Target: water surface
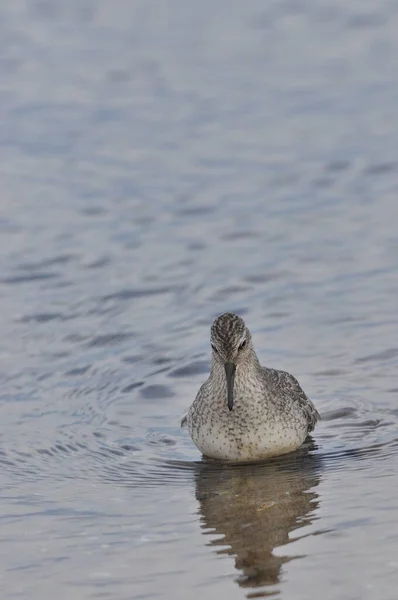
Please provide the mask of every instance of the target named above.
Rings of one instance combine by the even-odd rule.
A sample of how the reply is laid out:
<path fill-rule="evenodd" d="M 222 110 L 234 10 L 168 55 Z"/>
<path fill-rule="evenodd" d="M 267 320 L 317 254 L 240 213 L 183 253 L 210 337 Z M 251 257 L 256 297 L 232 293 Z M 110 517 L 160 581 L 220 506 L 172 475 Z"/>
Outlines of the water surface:
<path fill-rule="evenodd" d="M 15 0 L 0 4 L 1 89 L 0 176 L 1 191 L 0 358 L 2 410 L 0 431 L 1 583 L 3 598 L 154 599 L 277 597 L 285 599 L 395 600 L 398 582 L 397 435 L 398 293 L 398 82 L 397 2 L 242 2 L 221 0 L 199 2 Z M 226 310 L 238 311 L 248 322 L 262 363 L 294 372 L 324 417 L 311 442 L 297 453 L 257 467 L 224 467 L 204 462 L 179 423 L 209 369 L 209 327 L 214 316 Z"/>

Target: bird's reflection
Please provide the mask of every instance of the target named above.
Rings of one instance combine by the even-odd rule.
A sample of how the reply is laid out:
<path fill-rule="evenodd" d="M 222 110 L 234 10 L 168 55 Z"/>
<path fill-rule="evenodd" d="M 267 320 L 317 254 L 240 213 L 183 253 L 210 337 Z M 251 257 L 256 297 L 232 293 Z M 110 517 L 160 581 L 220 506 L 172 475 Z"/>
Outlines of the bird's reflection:
<path fill-rule="evenodd" d="M 223 466 L 204 462 L 196 475 L 196 495 L 200 505 L 201 524 L 205 534 L 219 534 L 222 538 L 213 539 L 209 545 L 215 548 L 217 554 L 226 554 L 235 556 L 235 566 L 241 573 L 237 580 L 240 586 L 250 588 L 257 588 L 265 586 L 274 586 L 280 582 L 282 564 L 299 557 L 275 555 L 273 549 L 288 543 L 291 532 L 310 523 L 319 503 L 318 496 L 314 490 L 319 482 L 319 471 L 316 458 L 308 454 L 308 448 L 289 456 L 279 459 L 264 465 L 238 466 Z M 268 595 L 266 589 L 262 594 L 258 589 L 254 597 Z"/>

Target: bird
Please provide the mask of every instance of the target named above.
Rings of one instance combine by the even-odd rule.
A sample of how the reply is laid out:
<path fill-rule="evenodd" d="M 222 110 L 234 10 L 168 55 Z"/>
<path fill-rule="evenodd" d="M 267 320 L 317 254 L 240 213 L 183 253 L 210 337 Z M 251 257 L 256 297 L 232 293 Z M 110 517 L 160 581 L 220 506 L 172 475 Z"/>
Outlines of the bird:
<path fill-rule="evenodd" d="M 212 324 L 210 340 L 212 355 L 210 375 L 200 388 L 181 425 L 187 425 L 192 440 L 204 457 L 234 463 L 254 463 L 295 451 L 301 446 L 320 418 L 319 413 L 294 376 L 287 372 L 262 366 L 255 351 L 250 331 L 241 317 L 234 313 L 226 312 L 217 317 Z"/>

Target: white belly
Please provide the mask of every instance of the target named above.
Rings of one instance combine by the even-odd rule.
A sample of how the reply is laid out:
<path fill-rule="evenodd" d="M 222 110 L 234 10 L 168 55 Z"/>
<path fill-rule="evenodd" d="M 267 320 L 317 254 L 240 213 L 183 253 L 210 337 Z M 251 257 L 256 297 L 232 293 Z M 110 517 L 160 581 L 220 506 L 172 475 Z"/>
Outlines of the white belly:
<path fill-rule="evenodd" d="M 227 428 L 223 426 L 205 424 L 194 430 L 190 429 L 191 437 L 198 448 L 206 457 L 232 462 L 257 462 L 271 457 L 289 453 L 300 447 L 306 438 L 307 433 L 305 427 L 291 428 L 282 423 L 274 423 L 268 427 L 262 427 L 254 428 L 250 431 L 245 432 L 238 428 Z"/>

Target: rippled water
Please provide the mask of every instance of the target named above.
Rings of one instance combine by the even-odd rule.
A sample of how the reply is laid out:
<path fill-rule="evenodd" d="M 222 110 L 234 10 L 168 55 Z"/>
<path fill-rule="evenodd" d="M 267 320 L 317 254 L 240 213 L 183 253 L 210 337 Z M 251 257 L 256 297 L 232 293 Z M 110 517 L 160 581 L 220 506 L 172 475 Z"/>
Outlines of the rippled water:
<path fill-rule="evenodd" d="M 284 599 L 395 600 L 398 581 L 398 384 L 397 380 L 398 214 L 398 3 L 390 1 L 234 1 L 172 2 L 83 0 L 9 0 L 0 4 L 0 178 L 1 192 L 0 361 L 2 406 L 0 432 L 0 546 L 2 598 L 58 599 L 241 598 L 273 595 Z M 236 310 L 247 319 L 262 363 L 294 372 L 324 417 L 311 442 L 295 454 L 255 467 L 225 467 L 203 461 L 179 422 L 209 370 L 209 323 L 223 310 Z"/>

